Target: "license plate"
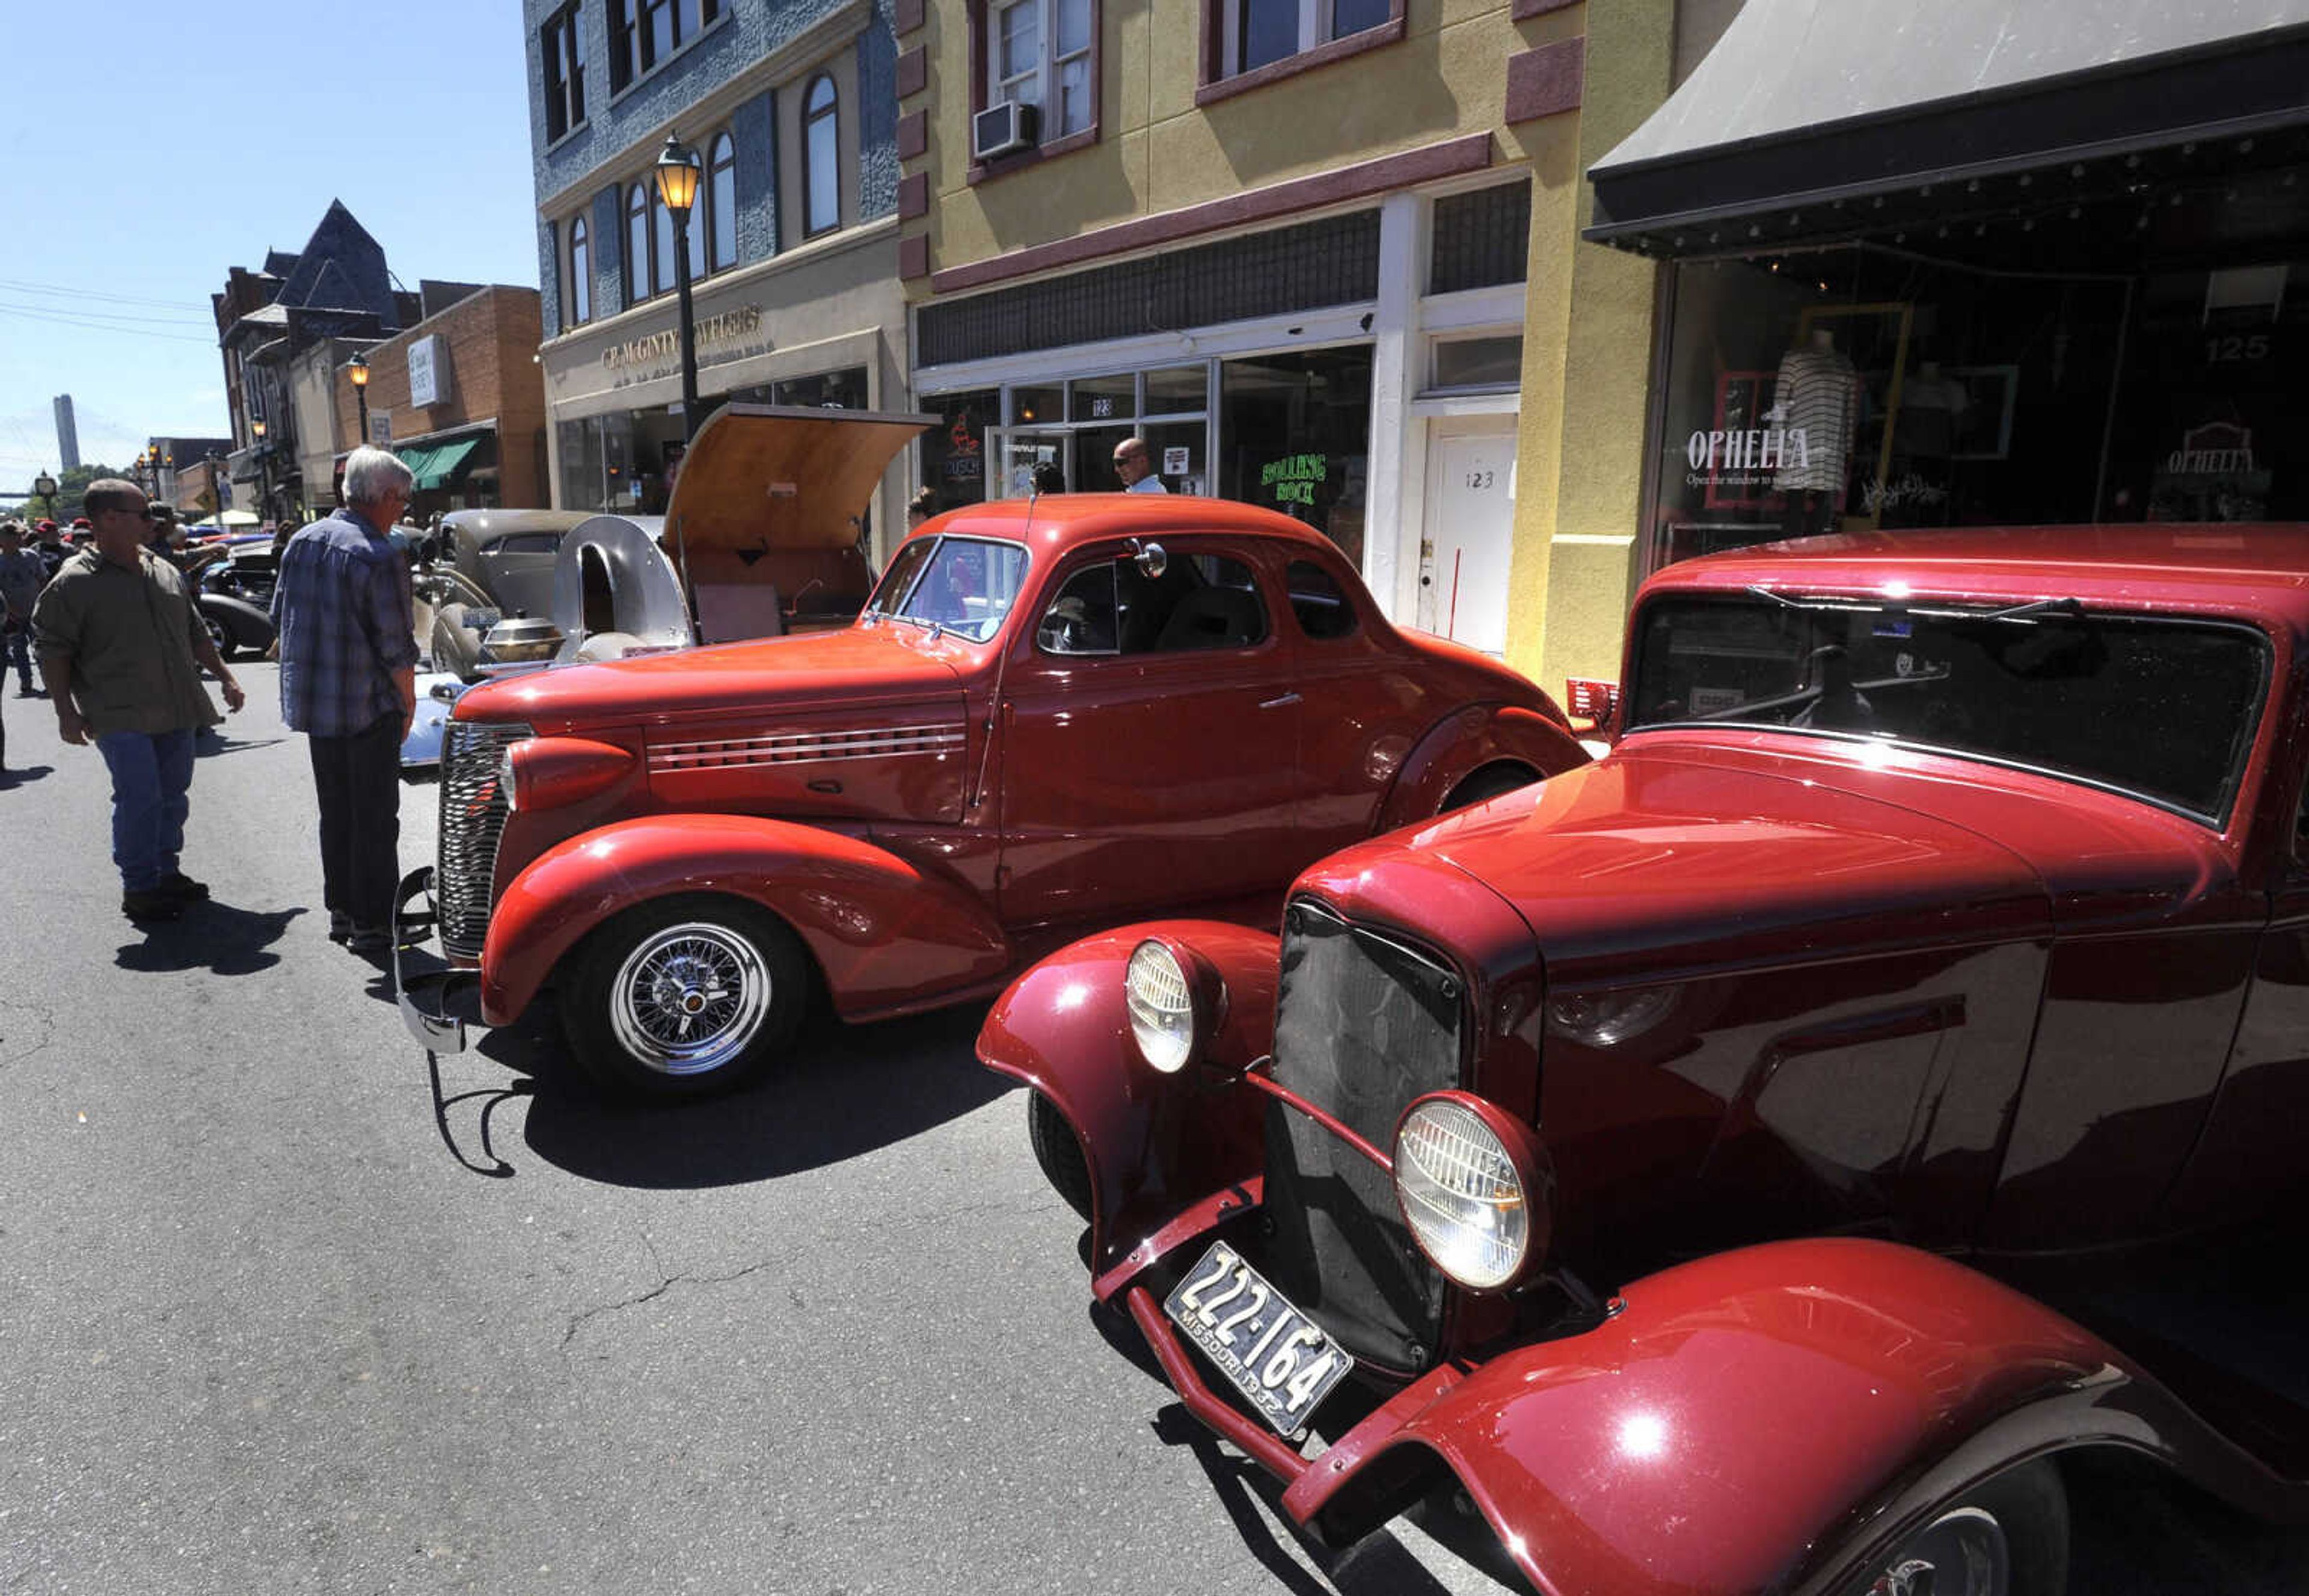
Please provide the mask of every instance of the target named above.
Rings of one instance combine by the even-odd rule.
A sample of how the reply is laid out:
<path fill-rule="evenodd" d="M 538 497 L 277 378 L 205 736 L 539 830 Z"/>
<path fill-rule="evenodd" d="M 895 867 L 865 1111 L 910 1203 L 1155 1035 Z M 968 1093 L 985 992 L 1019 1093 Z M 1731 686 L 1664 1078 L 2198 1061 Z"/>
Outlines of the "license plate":
<path fill-rule="evenodd" d="M 1275 1429 L 1287 1437 L 1300 1434 L 1317 1405 L 1349 1370 L 1351 1361 L 1329 1337 L 1224 1243 L 1215 1244 L 1170 1295 L 1163 1310 Z"/>

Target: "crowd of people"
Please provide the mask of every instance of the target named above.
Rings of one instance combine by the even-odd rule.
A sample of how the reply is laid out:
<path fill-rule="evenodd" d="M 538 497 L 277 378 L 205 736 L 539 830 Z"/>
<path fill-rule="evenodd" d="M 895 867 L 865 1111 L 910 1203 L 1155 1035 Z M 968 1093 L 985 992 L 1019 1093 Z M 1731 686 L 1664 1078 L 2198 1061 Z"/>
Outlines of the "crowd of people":
<path fill-rule="evenodd" d="M 233 714 L 246 698 L 204 625 L 197 604 L 197 575 L 221 550 L 195 548 L 175 515 L 126 480 L 99 479 L 85 490 L 82 516 L 67 533 L 50 521 L 0 524 L 0 599 L 4 599 L 5 665 L 18 673 L 20 697 L 48 699 L 64 744 L 95 747 L 112 780 L 112 860 L 121 880 L 123 915 L 143 924 L 176 921 L 211 890 L 180 869 L 197 734 L 222 720 L 201 677 L 212 677 Z M 414 490 L 410 469 L 388 451 L 363 447 L 345 464 L 342 508 L 276 541 L 281 565 L 272 603 L 283 720 L 307 735 L 315 785 L 324 889 L 331 939 L 370 958 L 389 953 L 391 898 L 397 872 L 398 750 L 414 713 L 415 645 L 408 566 L 388 536 Z M 4 722 L 0 722 L 0 771 L 5 771 Z"/>

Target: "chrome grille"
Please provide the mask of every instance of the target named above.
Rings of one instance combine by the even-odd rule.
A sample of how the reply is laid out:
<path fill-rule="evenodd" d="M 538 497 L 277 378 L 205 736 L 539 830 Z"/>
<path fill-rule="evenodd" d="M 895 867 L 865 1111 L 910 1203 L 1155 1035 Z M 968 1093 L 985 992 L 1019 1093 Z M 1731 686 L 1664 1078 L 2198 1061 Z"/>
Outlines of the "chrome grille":
<path fill-rule="evenodd" d="M 498 846 L 509 808 L 498 777 L 502 750 L 532 734 L 527 726 L 452 721 L 446 724 L 441 766 L 437 865 L 434 891 L 442 948 L 445 953 L 477 958 L 482 950 L 494 899 L 493 886 Z"/>
<path fill-rule="evenodd" d="M 1354 925 L 1310 898 L 1288 908 L 1282 949 L 1273 1069 L 1276 1080 L 1385 1151 L 1404 1109 L 1418 1096 L 1461 1084 L 1465 984 L 1449 964 L 1393 936 Z M 1263 1265 L 1276 1284 L 1355 1356 L 1379 1366 L 1408 1372 L 1429 1365 L 1440 1344 L 1445 1280 L 1417 1250 L 1399 1213 L 1389 1175 L 1305 1115 L 1277 1103 L 1269 1106 L 1266 1131 L 1266 1204 L 1276 1232 Z"/>

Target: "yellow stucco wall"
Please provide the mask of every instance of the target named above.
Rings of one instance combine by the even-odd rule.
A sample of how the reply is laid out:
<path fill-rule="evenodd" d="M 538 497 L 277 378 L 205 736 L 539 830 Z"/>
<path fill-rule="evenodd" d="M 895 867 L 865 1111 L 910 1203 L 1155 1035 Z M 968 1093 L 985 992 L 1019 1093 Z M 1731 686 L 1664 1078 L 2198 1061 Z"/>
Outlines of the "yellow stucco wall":
<path fill-rule="evenodd" d="M 1503 124 L 1507 56 L 1531 45 L 1577 33 L 1579 7 L 1518 26 L 1505 0 L 1408 0 L 1405 39 L 1211 104 L 1194 106 L 1201 30 L 1197 0 L 1103 0 L 1098 143 L 973 186 L 968 183 L 969 33 L 960 4 L 934 4 L 918 39 L 928 48 L 928 92 L 901 109 L 928 106 L 928 150 L 903 169 L 928 173 L 934 199 L 927 223 L 934 270 L 948 267 L 1478 131 L 1497 134 L 1496 162 L 1505 168 L 1521 160 L 1521 139 Z"/>
<path fill-rule="evenodd" d="M 1510 602 L 1509 662 L 1554 691 L 1569 675 L 1617 677 L 1625 614 L 1635 586 L 1657 267 L 1638 256 L 1578 240 L 1592 204 L 1583 172 L 1656 109 L 1668 91 L 1673 52 L 1674 0 L 1587 0 L 1585 104 L 1578 118 L 1562 118 L 1531 146 L 1535 195 L 1518 454 L 1518 499 Z"/>
<path fill-rule="evenodd" d="M 901 108 L 928 108 L 928 150 L 904 169 L 930 174 L 930 214 L 907 230 L 928 232 L 934 271 L 1482 130 L 1492 134 L 1497 170 L 1528 163 L 1534 177 L 1508 660 L 1554 691 L 1568 674 L 1615 676 L 1637 560 L 1656 268 L 1640 258 L 1578 240 L 1590 204 L 1583 173 L 1665 99 L 1674 62 L 1676 0 L 1589 0 L 1518 24 L 1505 0 L 1407 0 L 1405 39 L 1213 103 L 1194 106 L 1201 27 L 1197 0 L 1103 0 L 1099 142 L 973 186 L 968 183 L 969 34 L 962 5 L 942 0 L 913 38 L 928 50 L 928 93 Z M 1512 126 L 1505 124 L 1506 60 L 1518 51 L 1586 36 L 1583 108 Z M 912 299 L 930 297 L 927 278 L 908 284 Z"/>

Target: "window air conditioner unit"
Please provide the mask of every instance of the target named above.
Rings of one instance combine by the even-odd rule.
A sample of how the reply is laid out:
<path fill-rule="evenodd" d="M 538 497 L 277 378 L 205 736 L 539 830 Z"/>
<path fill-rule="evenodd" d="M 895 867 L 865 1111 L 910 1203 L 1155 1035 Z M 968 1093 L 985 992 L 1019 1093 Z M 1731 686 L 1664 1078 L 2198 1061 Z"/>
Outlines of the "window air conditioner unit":
<path fill-rule="evenodd" d="M 1016 101 L 1007 101 L 975 114 L 973 119 L 972 158 L 982 161 L 1033 146 L 1037 139 L 1038 107 Z"/>

